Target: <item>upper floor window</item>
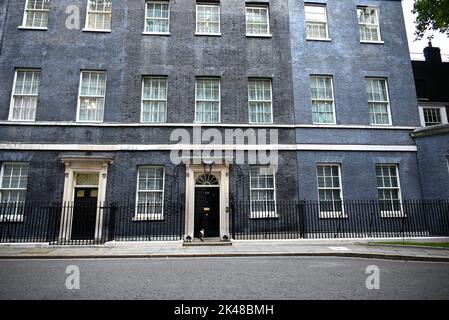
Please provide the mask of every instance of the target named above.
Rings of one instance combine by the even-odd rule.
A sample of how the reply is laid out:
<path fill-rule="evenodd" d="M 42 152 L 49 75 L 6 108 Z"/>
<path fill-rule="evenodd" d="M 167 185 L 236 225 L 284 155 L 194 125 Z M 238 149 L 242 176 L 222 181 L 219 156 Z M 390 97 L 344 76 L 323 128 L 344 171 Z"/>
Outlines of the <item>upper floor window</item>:
<path fill-rule="evenodd" d="M 250 169 L 250 187 L 251 209 L 251 218 L 271 218 L 276 217 L 276 204 L 275 175 L 273 167 L 252 166 Z"/>
<path fill-rule="evenodd" d="M 40 80 L 41 75 L 40 70 L 23 70 L 20 69 L 16 70 L 12 96 L 10 109 L 9 120 L 14 121 L 34 121 L 35 117 L 38 99 Z"/>
<path fill-rule="evenodd" d="M 167 79 L 163 77 L 143 77 L 142 108 L 141 121 L 147 123 L 158 123 L 166 121 L 167 91 Z"/>
<path fill-rule="evenodd" d="M 246 6 L 246 34 L 252 36 L 270 36 L 269 15 L 269 11 L 268 6 Z"/>
<path fill-rule="evenodd" d="M 314 40 L 325 40 L 329 39 L 327 18 L 326 5 L 310 4 L 305 4 L 305 15 L 307 30 L 307 39 Z"/>
<path fill-rule="evenodd" d="M 379 24 L 378 9 L 370 7 L 357 7 L 358 21 L 359 25 L 360 37 L 361 42 L 381 42 L 380 28 Z"/>
<path fill-rule="evenodd" d="M 401 195 L 398 168 L 397 164 L 376 164 L 376 172 L 378 192 L 378 197 L 380 204 L 381 215 L 384 217 L 395 217 L 402 214 Z"/>
<path fill-rule="evenodd" d="M 424 127 L 441 124 L 448 123 L 448 121 L 446 109 L 444 106 L 440 107 L 420 106 L 419 109 L 421 124 Z"/>
<path fill-rule="evenodd" d="M 106 84 L 106 72 L 98 71 L 82 71 L 80 84 L 78 104 L 77 121 L 84 122 L 103 122 L 105 100 Z"/>
<path fill-rule="evenodd" d="M 47 29 L 49 16 L 50 6 L 50 0 L 27 0 L 26 3 L 24 15 L 23 20 L 22 27 L 28 28 L 41 29 Z"/>
<path fill-rule="evenodd" d="M 319 197 L 320 217 L 323 218 L 337 218 L 344 217 L 343 200 L 341 182 L 340 165 L 336 164 L 317 165 L 317 181 Z"/>
<path fill-rule="evenodd" d="M 196 95 L 195 118 L 195 122 L 200 123 L 220 123 L 220 79 L 216 78 L 196 78 Z"/>
<path fill-rule="evenodd" d="M 16 163 L 3 163 L 0 173 L 0 204 L 13 203 L 23 203 L 25 200 L 27 186 L 29 166 L 27 163 L 14 162 Z M 12 215 L 17 214 L 20 208 L 16 207 L 11 207 L 11 210 L 4 211 L 0 212 L 1 215 L 5 214 Z"/>
<path fill-rule="evenodd" d="M 220 8 L 219 4 L 197 4 L 196 9 L 196 34 L 220 34 Z"/>
<path fill-rule="evenodd" d="M 391 125 L 390 103 L 388 93 L 387 80 L 383 78 L 366 78 L 366 88 L 368 97 L 368 101 L 370 118 L 370 123 L 373 125 Z"/>
<path fill-rule="evenodd" d="M 170 5 L 168 1 L 146 1 L 146 10 L 145 33 L 162 34 L 169 34 L 170 16 Z"/>
<path fill-rule="evenodd" d="M 159 220 L 163 218 L 164 196 L 164 183 L 165 175 L 163 167 L 142 166 L 138 168 L 138 173 L 136 213 L 135 219 L 152 220 Z"/>
<path fill-rule="evenodd" d="M 112 9 L 112 0 L 88 0 L 87 11 L 86 26 L 85 30 L 90 31 L 111 31 Z"/>
<path fill-rule="evenodd" d="M 272 83 L 270 79 L 250 79 L 248 85 L 248 99 L 249 123 L 273 123 L 272 100 Z"/>
<path fill-rule="evenodd" d="M 313 123 L 318 124 L 335 124 L 335 115 L 334 104 L 332 76 L 311 76 L 310 80 L 311 82 L 312 111 L 313 119 Z"/>

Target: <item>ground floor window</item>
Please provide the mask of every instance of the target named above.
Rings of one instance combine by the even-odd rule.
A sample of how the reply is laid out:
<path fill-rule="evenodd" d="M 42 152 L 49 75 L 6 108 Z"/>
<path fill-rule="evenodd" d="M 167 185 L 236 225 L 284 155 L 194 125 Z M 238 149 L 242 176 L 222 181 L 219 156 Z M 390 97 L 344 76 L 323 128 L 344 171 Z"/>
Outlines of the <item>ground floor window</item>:
<path fill-rule="evenodd" d="M 376 173 L 378 189 L 378 197 L 380 205 L 381 215 L 385 217 L 394 217 L 402 214 L 401 198 L 400 185 L 398 171 L 398 166 L 394 164 L 377 164 L 376 167 Z"/>
<path fill-rule="evenodd" d="M 254 166 L 250 168 L 250 186 L 251 208 L 251 218 L 263 218 L 276 217 L 275 181 L 275 176 L 273 167 Z"/>
<path fill-rule="evenodd" d="M 27 186 L 29 166 L 27 163 L 4 163 L 1 168 L 0 175 L 0 221 L 3 220 L 19 219 L 20 220 L 23 213 Z"/>
<path fill-rule="evenodd" d="M 141 166 L 138 170 L 137 199 L 135 219 L 150 220 L 154 219 L 155 220 L 163 218 L 164 181 L 164 167 Z"/>
<path fill-rule="evenodd" d="M 331 164 L 327 165 L 317 165 L 317 178 L 320 209 L 320 218 L 336 218 L 343 217 L 344 213 L 343 211 L 341 182 L 340 165 L 336 164 Z"/>

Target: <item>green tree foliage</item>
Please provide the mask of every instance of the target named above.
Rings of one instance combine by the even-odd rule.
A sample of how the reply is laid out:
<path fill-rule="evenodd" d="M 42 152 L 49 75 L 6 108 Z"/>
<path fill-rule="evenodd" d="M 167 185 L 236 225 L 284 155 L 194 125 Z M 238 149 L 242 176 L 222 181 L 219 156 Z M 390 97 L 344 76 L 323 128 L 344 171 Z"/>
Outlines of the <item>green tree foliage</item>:
<path fill-rule="evenodd" d="M 449 36 L 449 0 L 415 0 L 414 6 L 413 13 L 417 14 L 416 23 L 416 29 L 415 34 L 417 37 L 417 39 L 421 39 L 427 30 L 436 30 L 440 32 L 445 33 Z"/>

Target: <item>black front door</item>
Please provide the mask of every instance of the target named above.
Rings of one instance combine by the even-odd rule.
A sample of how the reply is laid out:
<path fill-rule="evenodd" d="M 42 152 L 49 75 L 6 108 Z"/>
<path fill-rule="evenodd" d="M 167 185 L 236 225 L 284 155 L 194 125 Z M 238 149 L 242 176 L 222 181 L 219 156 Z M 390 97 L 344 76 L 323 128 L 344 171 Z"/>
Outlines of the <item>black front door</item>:
<path fill-rule="evenodd" d="M 94 240 L 95 236 L 96 215 L 97 211 L 97 200 L 98 188 L 75 188 L 75 195 L 72 225 L 71 240 Z"/>
<path fill-rule="evenodd" d="M 204 237 L 220 237 L 219 229 L 220 211 L 219 187 L 195 187 L 195 218 L 194 229 L 195 237 L 199 237 L 200 231 L 202 229 L 204 229 Z"/>

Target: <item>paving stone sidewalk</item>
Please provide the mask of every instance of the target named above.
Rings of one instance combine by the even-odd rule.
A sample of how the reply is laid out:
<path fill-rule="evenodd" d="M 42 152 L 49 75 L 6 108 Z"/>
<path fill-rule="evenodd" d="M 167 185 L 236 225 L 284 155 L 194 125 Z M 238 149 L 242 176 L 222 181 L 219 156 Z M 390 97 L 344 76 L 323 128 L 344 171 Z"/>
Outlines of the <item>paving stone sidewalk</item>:
<path fill-rule="evenodd" d="M 238 242 L 228 246 L 183 246 L 180 242 L 145 245 L 109 243 L 103 246 L 75 246 L 21 245 L 0 245 L 0 259 L 76 259 L 109 258 L 168 258 L 191 257 L 221 257 L 244 256 L 336 256 L 401 260 L 449 262 L 449 249 L 437 248 L 359 243 L 344 243 L 332 242 L 316 244 L 280 242 L 275 241 L 271 242 Z"/>

